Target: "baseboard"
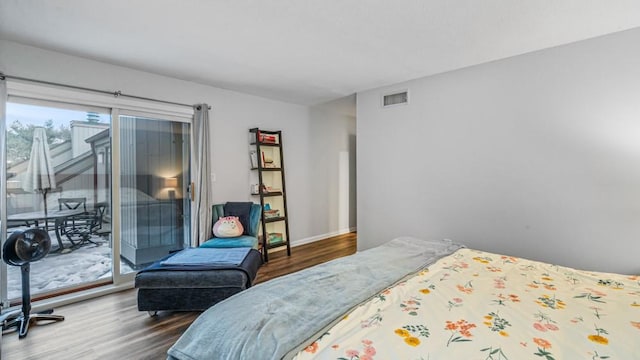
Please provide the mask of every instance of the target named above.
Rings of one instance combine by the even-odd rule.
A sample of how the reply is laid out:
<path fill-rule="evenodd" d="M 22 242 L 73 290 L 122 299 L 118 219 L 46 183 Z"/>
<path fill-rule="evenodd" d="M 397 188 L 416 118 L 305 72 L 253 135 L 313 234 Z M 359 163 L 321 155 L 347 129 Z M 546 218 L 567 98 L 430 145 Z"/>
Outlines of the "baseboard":
<path fill-rule="evenodd" d="M 356 231 L 357 227 L 352 227 L 350 228 L 344 229 L 329 233 L 327 233 L 306 238 L 291 241 L 291 247 L 294 247 L 302 245 L 311 243 L 322 240 L 332 237 L 341 235 Z"/>
<path fill-rule="evenodd" d="M 117 292 L 134 288 L 134 284 L 133 280 L 124 282 L 123 284 L 117 285 L 110 284 L 89 289 L 75 292 L 37 301 L 32 304 L 32 312 L 36 312 L 54 308 L 98 297 Z"/>

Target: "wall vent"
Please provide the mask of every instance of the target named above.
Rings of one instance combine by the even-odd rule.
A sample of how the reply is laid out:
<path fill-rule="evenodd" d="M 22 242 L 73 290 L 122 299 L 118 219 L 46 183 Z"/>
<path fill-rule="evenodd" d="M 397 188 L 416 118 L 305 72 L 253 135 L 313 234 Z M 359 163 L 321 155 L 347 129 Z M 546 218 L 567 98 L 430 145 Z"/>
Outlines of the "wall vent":
<path fill-rule="evenodd" d="M 407 104 L 408 102 L 408 92 L 409 91 L 405 90 L 404 91 L 396 92 L 389 94 L 383 95 L 382 102 L 383 107 L 385 107 L 402 104 Z"/>

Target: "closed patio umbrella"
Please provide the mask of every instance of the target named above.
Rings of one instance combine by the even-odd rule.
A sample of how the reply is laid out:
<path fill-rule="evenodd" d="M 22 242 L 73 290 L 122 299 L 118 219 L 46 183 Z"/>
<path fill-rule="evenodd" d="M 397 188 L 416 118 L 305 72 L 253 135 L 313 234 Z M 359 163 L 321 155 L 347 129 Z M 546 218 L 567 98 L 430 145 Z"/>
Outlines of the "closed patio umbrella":
<path fill-rule="evenodd" d="M 55 179 L 55 175 L 45 129 L 41 127 L 34 128 L 32 148 L 29 161 L 22 187 L 26 192 L 42 192 L 44 201 L 44 211 L 47 215 L 47 206 L 46 197 L 48 192 L 56 187 Z"/>

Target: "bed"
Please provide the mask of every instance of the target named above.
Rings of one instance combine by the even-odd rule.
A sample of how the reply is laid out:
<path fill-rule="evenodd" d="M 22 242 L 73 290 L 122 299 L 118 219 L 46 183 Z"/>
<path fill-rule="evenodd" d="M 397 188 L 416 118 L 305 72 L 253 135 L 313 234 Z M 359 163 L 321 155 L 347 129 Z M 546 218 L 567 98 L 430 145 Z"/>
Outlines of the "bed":
<path fill-rule="evenodd" d="M 330 359 L 347 360 L 398 359 L 640 359 L 640 276 L 591 272 L 465 248 L 449 241 L 430 241 L 412 238 L 398 238 L 378 247 L 260 284 L 217 304 L 203 313 L 168 351 L 168 359 Z"/>

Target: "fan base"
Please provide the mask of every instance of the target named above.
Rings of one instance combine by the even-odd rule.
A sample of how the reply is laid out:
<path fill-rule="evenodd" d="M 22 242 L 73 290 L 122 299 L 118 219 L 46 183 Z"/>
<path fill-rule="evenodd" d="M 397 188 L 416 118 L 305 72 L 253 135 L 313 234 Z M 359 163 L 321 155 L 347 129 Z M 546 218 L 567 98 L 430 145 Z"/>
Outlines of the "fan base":
<path fill-rule="evenodd" d="M 58 315 L 52 315 L 53 310 L 48 310 L 43 312 L 25 315 L 22 311 L 16 311 L 3 316 L 2 327 L 2 331 L 7 330 L 15 327 L 18 331 L 18 335 L 21 339 L 27 336 L 28 329 L 31 323 L 35 323 L 41 321 L 55 322 L 64 320 L 64 316 Z"/>

